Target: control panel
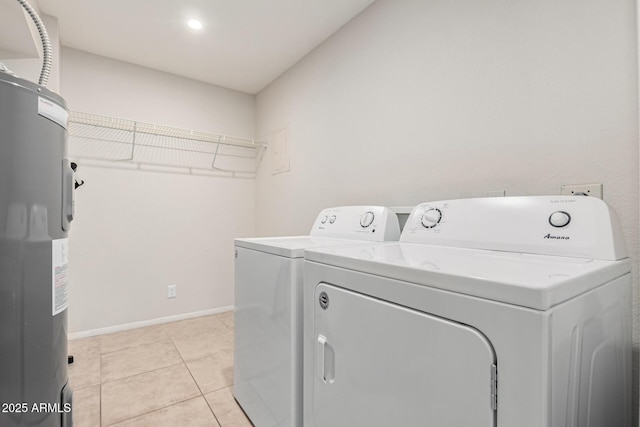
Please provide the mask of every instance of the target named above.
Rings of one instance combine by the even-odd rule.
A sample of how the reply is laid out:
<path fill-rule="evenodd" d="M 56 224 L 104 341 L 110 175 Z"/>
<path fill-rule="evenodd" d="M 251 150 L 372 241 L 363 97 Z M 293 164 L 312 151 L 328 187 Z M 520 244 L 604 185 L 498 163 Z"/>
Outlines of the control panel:
<path fill-rule="evenodd" d="M 605 202 L 597 198 L 582 196 L 531 196 L 527 197 L 514 197 L 463 199 L 422 203 L 415 207 L 405 225 L 400 241 L 404 242 L 470 248 L 614 260 L 627 257 L 624 240 L 618 218 Z"/>
<path fill-rule="evenodd" d="M 371 241 L 389 241 L 398 240 L 400 236 L 400 229 L 397 215 L 387 207 L 373 206 L 346 206 L 324 209 L 318 216 L 310 232 L 311 236 L 340 238 Z"/>

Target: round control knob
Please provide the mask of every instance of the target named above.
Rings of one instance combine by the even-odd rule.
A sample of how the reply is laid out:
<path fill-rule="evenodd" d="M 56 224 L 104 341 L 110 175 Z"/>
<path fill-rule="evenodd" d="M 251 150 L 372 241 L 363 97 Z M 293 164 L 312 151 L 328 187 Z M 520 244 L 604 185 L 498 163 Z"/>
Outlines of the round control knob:
<path fill-rule="evenodd" d="M 364 228 L 366 228 L 370 226 L 373 222 L 375 218 L 375 214 L 371 211 L 367 211 L 364 215 L 363 214 L 360 221 L 360 225 Z"/>
<path fill-rule="evenodd" d="M 440 210 L 436 208 L 430 208 L 423 214 L 420 221 L 424 228 L 433 228 L 440 222 L 442 218 L 442 214 Z"/>
<path fill-rule="evenodd" d="M 320 221 L 323 225 L 324 224 L 325 224 L 328 219 L 329 218 L 326 215 L 324 216 L 320 219 Z"/>
<path fill-rule="evenodd" d="M 336 221 L 336 215 L 331 215 L 333 216 L 329 217 L 329 223 L 332 224 Z"/>
<path fill-rule="evenodd" d="M 568 225 L 571 220 L 571 216 L 567 212 L 561 211 L 556 211 L 550 215 L 549 219 L 549 223 L 554 227 L 560 228 Z"/>

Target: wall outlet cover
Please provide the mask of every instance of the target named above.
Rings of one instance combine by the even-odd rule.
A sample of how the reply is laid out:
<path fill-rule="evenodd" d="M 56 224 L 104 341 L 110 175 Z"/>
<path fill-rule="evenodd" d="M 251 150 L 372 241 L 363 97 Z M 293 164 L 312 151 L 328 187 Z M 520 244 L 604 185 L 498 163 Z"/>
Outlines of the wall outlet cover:
<path fill-rule="evenodd" d="M 171 299 L 172 298 L 176 298 L 177 294 L 177 285 L 169 285 L 168 288 L 167 298 Z"/>
<path fill-rule="evenodd" d="M 561 195 L 585 195 L 599 198 L 603 200 L 603 184 L 595 183 L 597 184 L 579 184 L 561 185 Z"/>

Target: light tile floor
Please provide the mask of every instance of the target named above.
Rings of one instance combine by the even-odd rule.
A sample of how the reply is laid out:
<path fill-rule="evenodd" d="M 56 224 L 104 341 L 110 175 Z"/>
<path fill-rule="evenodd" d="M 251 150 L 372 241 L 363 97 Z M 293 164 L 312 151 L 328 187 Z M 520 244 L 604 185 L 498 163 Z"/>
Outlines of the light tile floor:
<path fill-rule="evenodd" d="M 251 427 L 251 424 L 233 398 L 231 388 L 233 380 L 233 312 L 217 314 L 88 338 L 69 341 L 69 353 L 74 356 L 74 363 L 69 366 L 70 383 L 74 391 L 73 402 L 74 427 L 140 426 L 159 427 L 163 426 L 208 427 Z"/>

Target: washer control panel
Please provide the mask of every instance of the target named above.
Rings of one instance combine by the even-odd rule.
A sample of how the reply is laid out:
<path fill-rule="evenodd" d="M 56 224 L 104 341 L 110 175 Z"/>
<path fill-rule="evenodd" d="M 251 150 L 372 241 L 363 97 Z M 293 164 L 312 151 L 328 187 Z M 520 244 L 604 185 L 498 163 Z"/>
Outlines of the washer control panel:
<path fill-rule="evenodd" d="M 601 199 L 585 196 L 531 196 L 527 197 L 500 197 L 452 200 L 422 203 L 414 208 L 402 232 L 401 242 L 517 252 L 601 259 L 620 259 L 626 257 L 624 238 L 616 215 Z"/>
<path fill-rule="evenodd" d="M 377 206 L 345 206 L 325 209 L 319 214 L 310 233 L 311 236 L 317 236 L 372 241 L 398 241 L 400 234 L 400 229 L 397 215 L 388 208 Z"/>

